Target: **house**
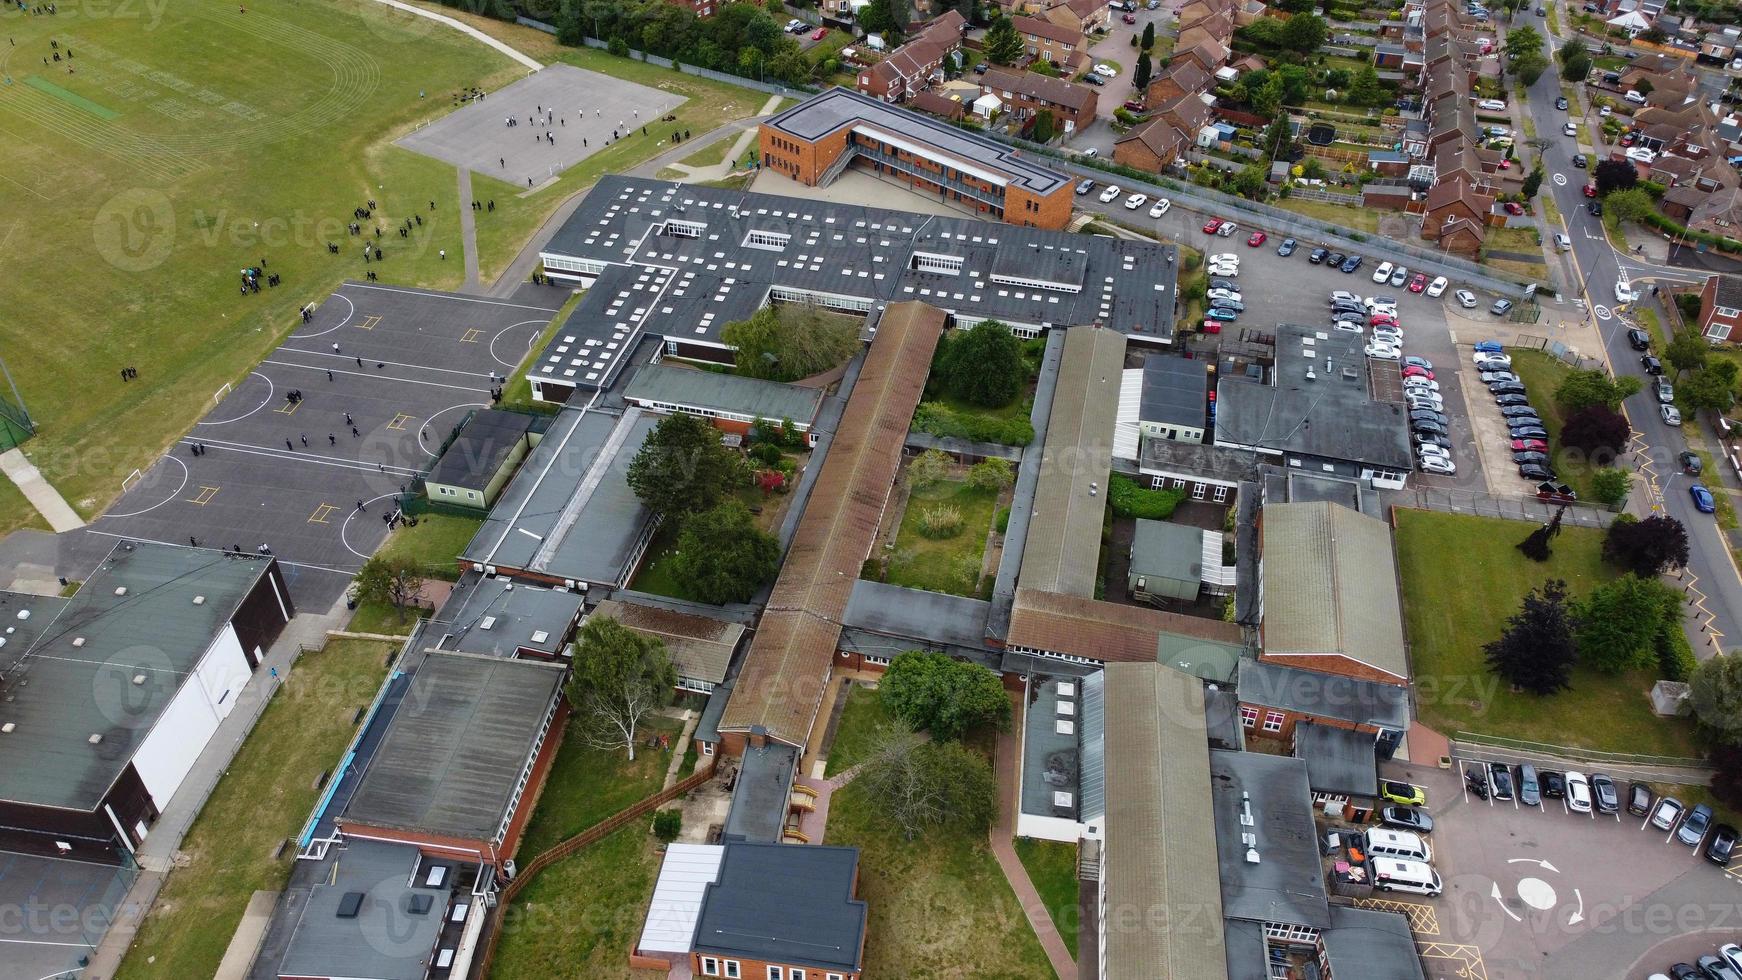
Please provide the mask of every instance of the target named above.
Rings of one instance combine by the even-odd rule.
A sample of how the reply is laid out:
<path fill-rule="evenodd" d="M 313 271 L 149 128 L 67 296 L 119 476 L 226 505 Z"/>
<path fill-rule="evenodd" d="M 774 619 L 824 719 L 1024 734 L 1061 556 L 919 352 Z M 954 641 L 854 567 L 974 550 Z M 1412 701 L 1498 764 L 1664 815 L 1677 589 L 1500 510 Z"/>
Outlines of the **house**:
<path fill-rule="evenodd" d="M 944 59 L 952 53 L 945 44 L 924 35 L 907 42 L 888 54 L 884 59 L 860 71 L 857 77 L 857 90 L 873 97 L 892 103 L 902 103 L 944 77 Z"/>
<path fill-rule="evenodd" d="M 1117 139 L 1114 146 L 1113 158 L 1116 164 L 1148 172 L 1158 173 L 1168 168 L 1193 141 L 1165 119 L 1153 117 Z"/>
<path fill-rule="evenodd" d="M 664 646 L 678 674 L 677 690 L 705 694 L 724 681 L 733 656 L 745 632 L 744 625 L 623 598 L 600 601 L 590 615 L 612 618 L 633 631 L 660 641 Z"/>
<path fill-rule="evenodd" d="M 950 121 L 959 121 L 966 115 L 967 107 L 962 96 L 946 96 L 930 90 L 915 93 L 906 103 L 907 107 L 917 112 L 923 112 Z"/>
<path fill-rule="evenodd" d="M 424 493 L 429 502 L 450 505 L 481 514 L 493 505 L 517 467 L 531 449 L 534 440 L 530 433 L 532 416 L 489 409 L 474 411 L 464 422 L 426 478 Z"/>
<path fill-rule="evenodd" d="M 423 634 L 428 650 L 469 653 L 484 656 L 548 660 L 568 659 L 568 646 L 580 615 L 583 597 L 579 592 L 545 588 L 524 583 L 516 584 L 506 576 L 487 577 L 474 570 L 463 573 L 440 610 L 433 616 Z"/>
<path fill-rule="evenodd" d="M 1727 275 L 1710 275 L 1701 289 L 1701 316 L 1699 325 L 1701 334 L 1711 342 L 1726 342 L 1742 339 L 1742 277 Z"/>
<path fill-rule="evenodd" d="M 1018 72 L 995 68 L 987 71 L 980 80 L 984 90 L 1000 97 L 1006 110 L 1017 114 L 1017 118 L 1027 120 L 1043 112 L 1052 112 L 1060 132 L 1072 134 L 1093 123 L 1096 117 L 1097 93 L 1093 87 L 1029 72 Z"/>
<path fill-rule="evenodd" d="M 1229 12 L 1224 11 L 1207 15 L 1193 22 L 1182 21 L 1177 35 L 1176 50 L 1188 50 L 1200 44 L 1212 44 L 1230 48 L 1233 34 L 1233 18 Z"/>
<path fill-rule="evenodd" d="M 1154 116 L 1166 121 L 1194 141 L 1211 120 L 1211 110 L 1201 94 L 1186 94 L 1170 100 L 1151 106 Z"/>
<path fill-rule="evenodd" d="M 1063 64 L 1069 61 L 1075 53 L 1087 49 L 1081 29 L 1060 25 L 1044 18 L 1017 16 L 1012 19 L 1012 24 L 1023 40 L 1025 53 L 1031 59 Z"/>
<path fill-rule="evenodd" d="M 1183 58 L 1172 61 L 1160 75 L 1151 81 L 1146 91 L 1146 100 L 1152 106 L 1186 95 L 1193 95 L 1209 91 L 1214 87 L 1214 76 L 1194 59 Z"/>
<path fill-rule="evenodd" d="M 1230 53 L 1230 48 L 1226 43 L 1213 39 L 1205 39 L 1189 47 L 1176 49 L 1175 55 L 1176 59 L 1187 58 L 1198 64 L 1204 71 L 1213 73 L 1226 64 Z"/>
<path fill-rule="evenodd" d="M 1055 24 L 1085 34 L 1107 30 L 1110 19 L 1110 6 L 1102 0 L 1065 0 L 1061 2 L 1048 4 L 1043 17 Z"/>
<path fill-rule="evenodd" d="M 1444 251 L 1469 257 L 1476 255 L 1484 243 L 1486 232 L 1486 217 L 1493 207 L 1494 196 L 1479 192 L 1473 183 L 1462 179 L 1438 183 L 1430 189 L 1426 198 L 1421 237 L 1425 240 L 1437 243 Z"/>
<path fill-rule="evenodd" d="M 1127 592 L 1134 600 L 1147 602 L 1168 601 L 1190 603 L 1196 601 L 1202 588 L 1203 552 L 1203 531 L 1198 528 L 1155 520 L 1137 519 L 1128 555 Z"/>
<path fill-rule="evenodd" d="M 623 394 L 625 402 L 658 413 L 681 412 L 709 419 L 718 430 L 745 441 L 758 421 L 790 425 L 794 432 L 804 435 L 808 445 L 815 446 L 814 425 L 823 402 L 824 390 L 684 367 L 675 364 L 659 363 L 644 366 L 633 375 Z"/>
<path fill-rule="evenodd" d="M 112 864 L 117 845 L 131 855 L 175 797 L 200 754 L 239 702 L 263 657 L 295 612 L 282 572 L 275 558 L 121 539 L 70 599 L 0 593 L 7 623 L 0 641 L 0 846 L 30 853 L 54 853 L 60 844 L 70 845 L 69 855 Z"/>

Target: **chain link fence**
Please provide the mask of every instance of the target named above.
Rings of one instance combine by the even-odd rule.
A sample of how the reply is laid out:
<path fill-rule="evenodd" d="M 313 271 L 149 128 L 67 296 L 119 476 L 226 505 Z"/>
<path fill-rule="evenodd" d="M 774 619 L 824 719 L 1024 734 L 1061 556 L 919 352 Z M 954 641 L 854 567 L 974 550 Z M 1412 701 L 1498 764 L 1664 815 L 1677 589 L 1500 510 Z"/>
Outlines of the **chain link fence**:
<path fill-rule="evenodd" d="M 36 427 L 3 361 L 0 361 L 0 404 L 0 453 L 15 448 L 34 435 Z"/>
<path fill-rule="evenodd" d="M 1423 486 L 1396 492 L 1392 500 L 1395 505 L 1419 509 L 1531 522 L 1540 524 L 1549 521 L 1562 503 L 1515 495 L 1504 496 L 1478 491 Z M 1599 528 L 1606 528 L 1615 518 L 1615 514 L 1595 503 L 1583 501 L 1571 501 L 1561 522 L 1566 525 Z"/>

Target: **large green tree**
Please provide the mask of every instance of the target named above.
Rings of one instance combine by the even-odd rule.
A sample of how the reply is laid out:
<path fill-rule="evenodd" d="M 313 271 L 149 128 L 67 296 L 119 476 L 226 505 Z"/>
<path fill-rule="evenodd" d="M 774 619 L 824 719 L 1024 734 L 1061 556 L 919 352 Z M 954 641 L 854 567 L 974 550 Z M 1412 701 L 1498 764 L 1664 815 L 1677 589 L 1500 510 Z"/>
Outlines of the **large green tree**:
<path fill-rule="evenodd" d="M 1575 623 L 1568 602 L 1565 581 L 1552 580 L 1525 595 L 1519 611 L 1511 616 L 1501 636 L 1485 645 L 1484 652 L 1489 669 L 1507 681 L 1532 694 L 1545 696 L 1570 688 L 1572 668 L 1578 658 L 1573 633 Z"/>
<path fill-rule="evenodd" d="M 1020 342 L 1005 324 L 991 320 L 984 320 L 967 329 L 958 331 L 948 337 L 938 357 L 941 378 L 946 391 L 953 397 L 975 406 L 1000 407 L 1010 404 L 1020 395 L 1028 377 Z"/>
<path fill-rule="evenodd" d="M 714 506 L 737 484 L 741 468 L 733 452 L 722 445 L 719 432 L 706 420 L 683 412 L 662 417 L 631 461 L 627 473 L 627 482 L 641 500 L 659 517 L 669 519 Z"/>
<path fill-rule="evenodd" d="M 1742 655 L 1731 653 L 1712 657 L 1697 666 L 1689 679 L 1691 704 L 1695 719 L 1720 740 L 1731 745 L 1742 743 Z"/>
<path fill-rule="evenodd" d="M 1385 101 L 1385 91 L 1381 85 L 1375 66 L 1365 64 L 1354 76 L 1345 95 L 1346 102 L 1352 106 L 1371 107 L 1379 105 Z"/>
<path fill-rule="evenodd" d="M 1132 82 L 1133 87 L 1140 92 L 1146 91 L 1153 69 L 1153 65 L 1148 50 L 1142 50 L 1136 59 Z"/>
<path fill-rule="evenodd" d="M 727 500 L 710 509 L 685 517 L 677 542 L 677 550 L 672 560 L 674 573 L 680 585 L 696 599 L 713 604 L 748 601 L 761 586 L 773 578 L 779 564 L 779 543 L 775 537 L 760 529 L 747 508 L 737 500 Z"/>
<path fill-rule="evenodd" d="M 639 727 L 647 716 L 670 702 L 677 680 L 676 670 L 662 642 L 630 629 L 611 617 L 593 615 L 584 622 L 576 636 L 571 674 L 564 688 L 584 740 L 601 750 L 625 749 L 633 762 Z"/>
<path fill-rule="evenodd" d="M 412 558 L 377 555 L 368 560 L 359 571 L 351 588 L 353 597 L 356 601 L 393 605 L 397 620 L 403 622 L 407 608 L 418 604 L 422 599 L 425 580 L 422 568 Z"/>
<path fill-rule="evenodd" d="M 997 782 L 991 766 L 984 757 L 956 742 L 928 742 L 911 732 L 889 727 L 882 731 L 854 781 L 852 791 L 862 791 L 890 825 L 898 828 L 909 841 L 931 828 L 946 825 L 979 835 L 987 832 L 997 811 Z"/>
<path fill-rule="evenodd" d="M 1599 586 L 1576 605 L 1576 642 L 1580 663 L 1613 674 L 1655 666 L 1657 658 L 1655 639 L 1664 617 L 1679 615 L 1680 595 L 1657 579 L 1628 574 Z"/>
<path fill-rule="evenodd" d="M 983 53 L 991 63 L 999 65 L 1012 65 L 1024 56 L 1024 45 L 1022 37 L 1016 30 L 1011 20 L 1005 17 L 999 17 L 991 24 L 986 33 L 983 44 Z"/>
<path fill-rule="evenodd" d="M 1304 56 L 1313 53 L 1327 41 L 1330 35 L 1329 27 L 1323 18 L 1314 13 L 1292 15 L 1284 24 L 1279 37 L 1282 47 Z"/>
<path fill-rule="evenodd" d="M 1638 173 L 1631 161 L 1605 159 L 1596 163 L 1592 170 L 1595 183 L 1599 194 L 1607 195 L 1615 191 L 1631 189 L 1638 183 Z"/>
<path fill-rule="evenodd" d="M 1696 370 L 1706 364 L 1710 348 L 1707 342 L 1696 330 L 1683 330 L 1672 338 L 1664 348 L 1662 353 L 1663 361 L 1675 370 L 1673 377 L 1679 379 L 1682 374 Z"/>
<path fill-rule="evenodd" d="M 1614 521 L 1606 532 L 1602 552 L 1605 560 L 1638 576 L 1653 577 L 1668 571 L 1686 566 L 1689 558 L 1689 541 L 1685 526 L 1673 516 L 1658 514 L 1640 520 L 1620 518 Z"/>
<path fill-rule="evenodd" d="M 1572 412 L 1595 405 L 1618 411 L 1622 401 L 1641 390 L 1642 382 L 1631 374 L 1612 379 L 1605 371 L 1599 369 L 1571 370 L 1557 386 L 1554 393 L 1556 403 L 1566 412 Z"/>
<path fill-rule="evenodd" d="M 1721 412 L 1727 411 L 1734 405 L 1738 371 L 1737 363 L 1730 360 L 1717 360 L 1709 363 L 1697 371 L 1679 386 L 1680 395 L 1692 408 Z"/>
<path fill-rule="evenodd" d="M 956 739 L 971 730 L 987 726 L 1002 730 L 1009 726 L 1011 713 L 1009 701 L 998 675 L 985 667 L 956 659 L 936 651 L 915 651 L 900 653 L 890 663 L 880 683 L 880 697 L 888 712 L 911 728 L 929 733 L 936 739 Z"/>
<path fill-rule="evenodd" d="M 763 307 L 748 319 L 727 324 L 721 331 L 721 340 L 736 349 L 737 372 L 746 376 L 779 381 L 792 381 L 833 369 L 848 360 L 859 347 L 858 321 L 809 304 L 791 303 Z"/>
<path fill-rule="evenodd" d="M 1155 25 L 1153 21 L 1146 23 L 1141 39 L 1140 46 L 1143 51 L 1149 51 L 1154 47 L 1156 35 Z"/>

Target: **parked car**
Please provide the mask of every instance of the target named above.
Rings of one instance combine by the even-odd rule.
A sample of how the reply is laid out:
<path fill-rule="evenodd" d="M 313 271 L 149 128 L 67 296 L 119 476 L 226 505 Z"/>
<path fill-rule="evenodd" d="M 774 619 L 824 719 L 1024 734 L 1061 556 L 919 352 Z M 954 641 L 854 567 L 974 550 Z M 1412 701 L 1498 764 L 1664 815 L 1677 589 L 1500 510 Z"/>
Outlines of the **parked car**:
<path fill-rule="evenodd" d="M 1515 426 L 1509 429 L 1508 436 L 1511 439 L 1547 439 L 1547 431 L 1539 425 L 1533 424 L 1528 424 L 1521 426 Z M 1552 471 L 1548 471 L 1545 475 L 1536 475 L 1537 480 L 1552 478 Z"/>
<path fill-rule="evenodd" d="M 1696 847 L 1700 844 L 1711 824 L 1713 816 L 1713 809 L 1705 804 L 1698 804 L 1688 811 L 1676 832 L 1676 839 L 1685 846 Z"/>
<path fill-rule="evenodd" d="M 1431 372 L 1433 368 L 1432 362 L 1425 358 L 1414 356 L 1410 356 L 1405 359 L 1405 364 L 1412 367 L 1419 367 Z"/>
<path fill-rule="evenodd" d="M 828 32 L 827 28 L 819 27 L 810 35 L 812 41 L 820 41 L 826 36 Z"/>
<path fill-rule="evenodd" d="M 1447 425 L 1449 420 L 1445 414 L 1437 410 L 1425 408 L 1419 408 L 1410 410 L 1409 415 L 1411 422 L 1432 422 L 1443 427 Z"/>
<path fill-rule="evenodd" d="M 1380 822 L 1384 826 L 1411 831 L 1420 834 L 1432 833 L 1433 825 L 1433 818 L 1422 810 L 1407 806 L 1390 805 L 1382 808 L 1380 812 Z"/>
<path fill-rule="evenodd" d="M 1650 335 L 1644 330 L 1637 328 L 1630 328 L 1626 335 L 1630 346 L 1636 351 L 1644 352 L 1649 350 L 1651 341 Z"/>
<path fill-rule="evenodd" d="M 1517 216 L 1524 214 L 1525 210 L 1523 204 L 1516 202 L 1506 202 L 1504 208 L 1508 214 Z"/>
<path fill-rule="evenodd" d="M 1587 198 L 1595 198 L 1597 194 L 1596 184 L 1587 182 L 1582 189 L 1583 195 Z"/>
<path fill-rule="evenodd" d="M 1703 462 L 1697 454 L 1691 451 L 1683 451 L 1678 456 L 1678 461 L 1685 472 L 1691 475 L 1700 475 L 1703 469 Z"/>
<path fill-rule="evenodd" d="M 1229 252 L 1225 253 L 1215 253 L 1209 256 L 1206 261 L 1212 264 L 1228 264 L 1239 265 L 1241 261 L 1241 257 L 1236 253 Z"/>
<path fill-rule="evenodd" d="M 1556 108 L 1559 110 L 1565 111 L 1569 109 L 1569 101 L 1565 96 L 1556 98 Z"/>
<path fill-rule="evenodd" d="M 1517 782 L 1519 802 L 1524 805 L 1537 806 L 1541 804 L 1541 798 L 1540 784 L 1537 773 L 1533 765 L 1527 763 L 1519 765 Z"/>
<path fill-rule="evenodd" d="M 1419 468 L 1426 473 L 1438 475 L 1456 475 L 1456 465 L 1448 457 L 1425 456 L 1418 460 Z"/>
<path fill-rule="evenodd" d="M 1232 309 L 1218 307 L 1207 310 L 1205 316 L 1211 320 L 1230 321 L 1237 319 L 1238 313 Z"/>
<path fill-rule="evenodd" d="M 1443 294 L 1449 285 L 1449 280 L 1444 276 L 1436 276 L 1426 288 L 1426 295 L 1431 298 L 1438 298 Z"/>
<path fill-rule="evenodd" d="M 1079 196 L 1083 196 L 1089 194 L 1096 186 L 1096 182 L 1091 179 L 1084 179 L 1077 185 L 1075 193 Z"/>
<path fill-rule="evenodd" d="M 1503 112 L 1507 109 L 1507 105 L 1504 101 L 1492 99 L 1486 99 L 1477 101 L 1477 108 L 1485 111 L 1494 112 Z"/>
<path fill-rule="evenodd" d="M 1111 79 L 1118 76 L 1118 69 L 1107 63 L 1099 63 L 1094 66 L 1094 73 L 1104 78 Z"/>
<path fill-rule="evenodd" d="M 1351 274 L 1358 270 L 1364 260 L 1362 256 L 1357 255 L 1347 257 L 1340 266 L 1340 270 L 1346 274 Z"/>
<path fill-rule="evenodd" d="M 1480 373 L 1479 377 L 1482 382 L 1490 387 L 1501 384 L 1520 383 L 1518 376 L 1510 371 L 1485 371 Z"/>
<path fill-rule="evenodd" d="M 1264 244 L 1268 237 L 1266 233 L 1262 231 L 1255 231 L 1247 238 L 1247 245 L 1250 247 L 1258 247 Z"/>
<path fill-rule="evenodd" d="M 1079 80 L 1084 83 L 1099 87 L 1105 85 L 1105 80 L 1100 76 L 1091 72 L 1082 75 Z M 1095 149 L 1091 147 L 1089 154 L 1095 154 Z"/>
<path fill-rule="evenodd" d="M 1324 259 L 1324 264 L 1328 267 L 1340 268 L 1346 260 L 1346 256 L 1339 251 L 1333 251 Z"/>
<path fill-rule="evenodd" d="M 1308 260 L 1310 264 L 1317 265 L 1323 263 L 1329 253 L 1327 249 L 1323 247 L 1315 247 L 1309 254 Z"/>
<path fill-rule="evenodd" d="M 1506 763 L 1495 762 L 1488 764 L 1488 788 L 1492 799 L 1498 801 L 1502 800 L 1509 801 L 1513 799 L 1513 780 L 1510 768 Z"/>
<path fill-rule="evenodd" d="M 1529 405 L 1528 397 L 1522 393 L 1509 393 L 1496 396 L 1495 399 L 1497 405 L 1503 408 L 1508 407 L 1512 407 L 1525 406 Z"/>
<path fill-rule="evenodd" d="M 1597 773 L 1592 773 L 1590 779 L 1593 795 L 1597 811 L 1602 814 L 1613 814 L 1619 811 L 1619 799 L 1615 782 L 1605 774 Z"/>
<path fill-rule="evenodd" d="M 1683 420 L 1678 408 L 1675 405 L 1665 404 L 1660 406 L 1660 414 L 1663 421 L 1666 425 L 1675 426 L 1680 426 Z"/>
<path fill-rule="evenodd" d="M 1365 355 L 1369 358 L 1380 360 L 1398 360 L 1401 356 L 1401 351 L 1398 347 L 1382 343 L 1376 341 L 1367 345 L 1365 349 Z"/>
<path fill-rule="evenodd" d="M 1132 13 L 1123 13 L 1121 17 L 1122 22 L 1128 25 L 1135 25 L 1137 22 L 1137 18 Z"/>
<path fill-rule="evenodd" d="M 1167 213 L 1171 206 L 1171 201 L 1166 198 L 1158 198 L 1148 212 L 1149 217 L 1154 218 L 1158 218 Z"/>
<path fill-rule="evenodd" d="M 1603 212 L 1601 201 L 1591 200 L 1587 206 L 1587 212 L 1593 216 L 1602 216 Z"/>
<path fill-rule="evenodd" d="M 1547 455 L 1539 451 L 1522 451 L 1513 453 L 1512 459 L 1514 463 L 1520 465 L 1528 463 L 1538 465 L 1546 465 L 1548 461 Z"/>
<path fill-rule="evenodd" d="M 1537 438 L 1511 437 L 1508 444 L 1513 451 L 1546 452 L 1548 445 L 1543 439 Z"/>
<path fill-rule="evenodd" d="M 1427 287 L 1428 281 L 1426 275 L 1421 273 L 1416 273 L 1409 282 L 1407 287 L 1409 291 L 1418 294 L 1424 292 Z"/>
<path fill-rule="evenodd" d="M 1742 974 L 1725 959 L 1718 955 L 1708 954 L 1700 957 L 1695 964 L 1703 974 L 1703 980 L 1742 980 Z"/>
<path fill-rule="evenodd" d="M 1277 249 L 1277 255 L 1281 257 L 1287 257 L 1293 254 L 1297 246 L 1296 240 L 1291 237 L 1283 240 L 1279 245 Z"/>
<path fill-rule="evenodd" d="M 1422 787 L 1404 782 L 1388 780 L 1382 780 L 1380 784 L 1380 797 L 1387 802 L 1409 806 L 1426 806 L 1425 791 Z"/>
<path fill-rule="evenodd" d="M 1435 377 L 1432 371 L 1417 365 L 1409 364 L 1402 369 L 1402 375 L 1405 377 L 1424 377 L 1432 381 Z"/>
<path fill-rule="evenodd" d="M 1098 197 L 1099 201 L 1103 203 L 1109 203 L 1118 198 L 1121 192 L 1121 188 L 1115 184 L 1106 186 Z"/>
<path fill-rule="evenodd" d="M 1497 316 L 1505 316 L 1509 314 L 1513 307 L 1513 303 L 1509 300 L 1503 299 L 1498 299 L 1490 306 L 1490 314 Z"/>
<path fill-rule="evenodd" d="M 1147 195 L 1142 193 L 1133 193 L 1126 198 L 1124 205 L 1127 210 L 1138 210 L 1148 203 Z"/>
<path fill-rule="evenodd" d="M 1388 261 L 1382 261 L 1376 268 L 1372 276 L 1372 282 L 1379 284 L 1384 284 L 1388 281 L 1393 269 L 1392 263 Z"/>
<path fill-rule="evenodd" d="M 1409 276 L 1409 270 L 1403 266 L 1398 266 L 1392 273 L 1389 279 L 1389 284 L 1393 287 L 1403 287 L 1408 280 Z"/>
<path fill-rule="evenodd" d="M 1700 512 L 1708 514 L 1715 513 L 1715 499 L 1709 490 L 1700 483 L 1690 484 L 1689 491 L 1695 506 Z"/>
<path fill-rule="evenodd" d="M 1440 389 L 1439 382 L 1417 377 L 1403 378 L 1403 383 L 1406 393 L 1415 389 L 1419 389 L 1438 393 Z"/>
<path fill-rule="evenodd" d="M 1520 476 L 1530 480 L 1543 480 L 1551 478 L 1552 473 L 1541 464 L 1521 464 L 1518 468 Z"/>
<path fill-rule="evenodd" d="M 1590 813 L 1592 808 L 1592 795 L 1590 783 L 1582 772 L 1570 771 L 1565 774 L 1566 786 L 1566 804 L 1569 810 L 1580 813 Z"/>
<path fill-rule="evenodd" d="M 1572 164 L 1577 169 L 1586 169 L 1588 165 L 1588 160 L 1584 153 L 1575 153 L 1572 159 Z"/>
<path fill-rule="evenodd" d="M 1653 387 L 1657 399 L 1660 404 L 1670 404 L 1674 402 L 1675 396 L 1673 385 L 1666 378 L 1659 376 Z"/>
<path fill-rule="evenodd" d="M 1479 301 L 1475 294 L 1468 290 L 1461 289 L 1455 292 L 1455 298 L 1461 307 L 1467 309 L 1472 309 L 1476 307 Z"/>
<path fill-rule="evenodd" d="M 1501 412 L 1502 416 L 1508 419 L 1539 419 L 1537 409 L 1527 404 L 1502 407 Z"/>

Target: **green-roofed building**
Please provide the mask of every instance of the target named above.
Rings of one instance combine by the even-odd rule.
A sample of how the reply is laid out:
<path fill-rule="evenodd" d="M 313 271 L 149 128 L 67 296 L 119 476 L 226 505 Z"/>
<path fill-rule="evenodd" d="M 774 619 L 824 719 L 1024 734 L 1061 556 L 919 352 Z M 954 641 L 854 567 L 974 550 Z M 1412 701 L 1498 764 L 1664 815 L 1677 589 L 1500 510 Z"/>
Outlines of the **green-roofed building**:
<path fill-rule="evenodd" d="M 623 394 L 627 403 L 663 413 L 682 412 L 709 418 L 721 431 L 746 437 L 758 419 L 773 422 L 789 421 L 797 432 L 805 434 L 812 447 L 815 443 L 810 433 L 822 403 L 824 390 L 661 363 L 647 366 L 636 372 Z"/>

